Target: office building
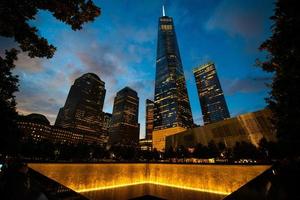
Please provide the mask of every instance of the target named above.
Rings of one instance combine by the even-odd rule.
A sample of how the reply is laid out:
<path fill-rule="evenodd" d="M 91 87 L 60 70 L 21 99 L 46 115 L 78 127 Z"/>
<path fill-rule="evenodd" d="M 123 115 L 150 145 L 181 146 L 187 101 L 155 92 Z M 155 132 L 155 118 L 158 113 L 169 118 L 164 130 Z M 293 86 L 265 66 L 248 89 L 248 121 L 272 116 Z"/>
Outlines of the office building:
<path fill-rule="evenodd" d="M 138 118 L 139 98 L 136 91 L 128 87 L 126 87 L 119 91 L 114 99 L 114 101 L 111 125 L 109 129 L 109 143 L 113 145 L 128 145 L 137 146 L 139 142 L 139 127 Z"/>
<path fill-rule="evenodd" d="M 56 126 L 73 130 L 77 132 L 79 131 L 86 134 L 86 137 L 89 137 L 97 139 L 97 137 L 101 137 L 103 134 L 102 126 L 103 122 L 103 112 L 102 112 L 106 90 L 105 89 L 105 83 L 95 74 L 91 73 L 87 73 L 76 79 L 70 90 L 66 101 L 64 106 L 59 111 L 55 124 Z"/>
<path fill-rule="evenodd" d="M 38 143 L 44 141 L 49 141 L 53 143 L 64 144 L 76 144 L 80 143 L 87 144 L 92 144 L 105 145 L 107 142 L 107 136 L 93 137 L 90 135 L 84 134 L 83 132 L 59 127 L 50 125 L 50 123 L 44 115 L 34 113 L 26 116 L 20 116 L 17 122 L 18 127 L 22 135 L 21 138 L 22 141 L 25 142 L 29 140 Z"/>
<path fill-rule="evenodd" d="M 259 110 L 259 111 L 243 114 L 235 117 L 209 124 L 205 125 L 201 127 L 194 128 L 174 135 L 168 136 L 166 140 L 166 149 L 171 147 L 175 148 L 181 145 L 190 148 L 195 147 L 199 142 L 203 145 L 208 145 L 209 142 L 213 140 L 217 144 L 220 142 L 224 143 L 226 147 L 231 148 L 235 146 L 236 142 L 242 142 L 242 141 L 251 143 L 256 146 L 258 146 L 261 139 L 264 138 L 268 141 L 277 141 L 276 132 L 271 122 L 272 112 L 268 109 Z"/>
<path fill-rule="evenodd" d="M 209 63 L 200 66 L 194 69 L 193 71 L 196 82 L 197 89 L 203 117 L 204 124 L 212 123 L 220 121 L 225 119 L 230 118 L 230 116 L 221 85 L 218 77 L 216 69 L 214 63 L 209 62 Z"/>
<path fill-rule="evenodd" d="M 154 114 L 153 147 L 160 151 L 164 151 L 165 137 L 168 135 L 177 133 L 192 127 L 193 123 L 192 115 L 187 91 L 184 73 L 179 50 L 175 31 L 175 27 L 173 21 L 173 17 L 165 16 L 165 12 L 163 9 L 163 16 L 159 18 L 158 27 L 157 53 L 156 64 L 155 92 L 154 101 L 155 105 Z"/>
<path fill-rule="evenodd" d="M 106 136 L 107 134 L 108 136 L 108 131 L 111 125 L 112 121 L 112 114 L 110 113 L 103 113 L 103 118 L 102 129 Z"/>
<path fill-rule="evenodd" d="M 154 119 L 154 102 L 148 99 L 146 99 L 146 135 L 145 139 L 150 140 L 152 140 L 153 125 Z"/>

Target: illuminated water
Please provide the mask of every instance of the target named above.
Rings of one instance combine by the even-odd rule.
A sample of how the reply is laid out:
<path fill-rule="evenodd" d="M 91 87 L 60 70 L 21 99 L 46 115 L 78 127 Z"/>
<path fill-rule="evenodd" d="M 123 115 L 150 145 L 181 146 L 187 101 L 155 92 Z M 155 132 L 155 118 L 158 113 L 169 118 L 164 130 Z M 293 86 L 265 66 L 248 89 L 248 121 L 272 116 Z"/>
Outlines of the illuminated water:
<path fill-rule="evenodd" d="M 125 187 L 121 187 L 103 190 L 98 190 L 81 193 L 88 198 L 92 200 L 105 199 L 105 200 L 110 199 L 118 199 L 116 200 L 123 199 L 130 199 L 139 197 L 147 195 L 158 197 L 163 199 L 178 200 L 195 200 L 199 199 L 204 200 L 219 200 L 223 199 L 226 195 L 222 195 L 213 193 L 203 192 L 193 190 L 189 190 L 172 187 L 165 186 L 154 184 L 139 184 Z"/>
<path fill-rule="evenodd" d="M 270 167 L 268 166 L 232 165 L 206 165 L 184 164 L 169 164 L 123 163 L 118 163 L 108 164 L 104 163 L 102 164 L 30 164 L 29 166 L 39 172 L 78 192 L 81 192 L 89 198 L 100 199 L 121 199 L 120 195 L 125 199 L 141 196 L 148 194 L 167 199 L 175 199 L 181 195 L 186 199 L 190 196 L 201 196 L 201 199 L 208 199 L 210 200 L 219 199 L 231 193 Z"/>

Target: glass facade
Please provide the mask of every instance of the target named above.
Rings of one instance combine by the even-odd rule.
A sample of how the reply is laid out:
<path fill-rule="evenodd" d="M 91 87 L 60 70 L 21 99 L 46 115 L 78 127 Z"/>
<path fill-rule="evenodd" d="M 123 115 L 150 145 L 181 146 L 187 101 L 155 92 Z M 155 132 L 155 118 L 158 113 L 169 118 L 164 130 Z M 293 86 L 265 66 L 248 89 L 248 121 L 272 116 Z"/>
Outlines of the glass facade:
<path fill-rule="evenodd" d="M 230 118 L 230 115 L 228 109 L 222 89 L 218 78 L 216 69 L 214 63 L 209 62 L 209 63 L 200 66 L 194 69 L 193 71 L 196 82 L 198 93 L 200 103 L 203 117 L 204 124 L 212 123 L 215 122 Z"/>
<path fill-rule="evenodd" d="M 115 96 L 112 117 L 112 122 L 109 131 L 109 142 L 112 144 L 133 145 L 137 145 L 139 141 L 139 128 L 138 117 L 139 99 L 137 95 L 137 92 L 132 89 L 128 87 L 125 87 L 117 93 L 116 98 Z"/>
<path fill-rule="evenodd" d="M 148 140 L 152 140 L 153 125 L 154 117 L 154 102 L 148 99 L 146 99 L 146 139 Z"/>
<path fill-rule="evenodd" d="M 105 89 L 105 83 L 95 74 L 91 73 L 87 73 L 76 79 L 73 85 L 72 85 L 65 104 L 63 108 L 60 109 L 56 120 L 55 125 L 60 127 L 78 130 L 84 132 L 98 135 L 103 132 L 102 127 L 103 121 L 103 117 L 104 113 L 102 112 L 106 90 Z"/>
<path fill-rule="evenodd" d="M 188 128 L 192 127 L 193 123 L 192 115 L 189 101 L 187 91 L 183 69 L 178 46 L 176 37 L 175 28 L 173 22 L 173 18 L 166 16 L 159 17 L 158 30 L 157 52 L 156 65 L 155 94 L 154 101 L 155 105 L 154 110 L 154 131 L 159 130 L 176 127 L 183 127 Z"/>
<path fill-rule="evenodd" d="M 196 128 L 190 129 L 181 133 L 169 136 L 166 139 L 166 148 L 174 147 L 175 148 L 181 145 L 192 148 L 200 143 L 207 146 L 212 139 L 216 144 L 221 142 L 225 144 L 228 148 L 233 148 L 236 144 L 236 142 L 241 142 L 243 141 L 251 143 L 258 147 L 261 139 L 264 138 L 268 141 L 277 142 L 276 132 L 271 122 L 272 114 L 269 109 L 265 109 L 254 112 L 243 114 L 236 117 L 230 118 L 226 120 L 221 121 Z"/>

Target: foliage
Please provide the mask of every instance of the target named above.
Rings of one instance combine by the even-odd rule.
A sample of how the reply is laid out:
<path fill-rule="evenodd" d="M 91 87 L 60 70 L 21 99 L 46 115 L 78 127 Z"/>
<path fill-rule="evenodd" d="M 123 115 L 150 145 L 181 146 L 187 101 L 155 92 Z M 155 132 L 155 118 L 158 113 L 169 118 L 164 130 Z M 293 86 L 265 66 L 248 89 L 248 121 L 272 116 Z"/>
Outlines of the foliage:
<path fill-rule="evenodd" d="M 13 150 L 17 150 L 17 144 L 18 146 L 17 140 L 19 133 L 16 127 L 17 112 L 15 108 L 16 104 L 14 96 L 14 92 L 18 91 L 18 77 L 12 74 L 12 69 L 16 66 L 12 63 L 16 60 L 17 52 L 16 48 L 9 51 L 5 51 L 6 59 L 0 57 L 0 98 L 0 111 L 1 119 L 0 124 L 1 122 L 0 145 L 0 152 L 12 152 Z"/>
<path fill-rule="evenodd" d="M 188 149 L 182 145 L 175 148 L 171 147 L 163 154 L 155 149 L 151 150 L 141 150 L 138 148 L 132 146 L 120 145 L 115 145 L 108 149 L 106 147 L 95 144 L 88 144 L 80 143 L 76 144 L 60 143 L 53 143 L 47 140 L 35 141 L 31 138 L 27 138 L 26 140 L 22 140 L 22 156 L 30 160 L 49 161 L 64 161 L 87 162 L 94 162 L 106 159 L 126 162 L 127 161 L 158 161 L 162 159 L 171 160 L 184 160 L 191 157 L 203 159 L 214 158 L 228 159 L 230 161 L 242 159 L 253 159 L 261 161 L 268 161 L 280 158 L 281 152 L 278 143 L 268 141 L 263 137 L 259 143 L 259 148 L 250 143 L 246 142 L 237 142 L 231 151 L 231 148 L 226 147 L 224 143 L 218 143 L 218 146 L 211 140 L 207 146 L 200 143 L 195 146 L 192 154 Z"/>
<path fill-rule="evenodd" d="M 165 153 L 165 157 L 168 158 L 175 158 L 176 156 L 176 154 L 173 147 L 171 145 L 166 151 Z"/>
<path fill-rule="evenodd" d="M 246 158 L 247 159 L 256 159 L 260 157 L 260 153 L 256 147 L 252 144 L 247 142 L 241 141 L 243 142 L 237 142 L 234 147 L 233 150 L 233 157 L 236 159 Z"/>
<path fill-rule="evenodd" d="M 207 146 L 203 145 L 200 143 L 198 143 L 195 147 L 195 149 L 193 153 L 195 158 L 215 158 L 219 157 L 221 153 L 225 150 L 225 146 L 223 147 L 221 143 L 220 145 L 221 149 L 217 146 L 213 140 L 211 140 L 208 144 Z"/>
<path fill-rule="evenodd" d="M 260 46 L 260 50 L 264 50 L 268 52 L 267 60 L 259 63 L 262 69 L 268 72 L 272 72 L 274 76 L 271 86 L 271 91 L 269 96 L 267 99 L 268 104 L 273 113 L 273 123 L 277 130 L 277 135 L 281 144 L 282 148 L 286 155 L 300 155 L 300 103 L 300 66 L 300 39 L 299 35 L 300 29 L 300 24 L 299 3 L 295 0 L 278 0 L 276 3 L 275 14 L 271 18 L 274 23 L 272 27 L 272 36 L 268 39 Z"/>
<path fill-rule="evenodd" d="M 29 57 L 44 57 L 51 58 L 55 51 L 55 47 L 48 43 L 47 39 L 41 37 L 36 33 L 38 32 L 37 28 L 29 25 L 28 21 L 35 19 L 36 15 L 39 10 L 45 10 L 51 12 L 55 18 L 71 26 L 72 30 L 77 30 L 81 29 L 83 24 L 87 22 L 92 21 L 100 14 L 100 9 L 90 0 L 75 0 L 71 1 L 51 0 L 25 0 L 21 1 L 17 0 L 11 0 L 7 1 L 1 1 L 0 6 L 1 10 L 0 15 L 0 34 L 1 36 L 13 38 L 19 45 L 23 52 L 28 52 Z"/>
<path fill-rule="evenodd" d="M 48 43 L 47 39 L 40 36 L 39 37 L 37 28 L 30 25 L 28 20 L 34 20 L 38 11 L 41 10 L 45 10 L 51 12 L 53 16 L 71 26 L 72 30 L 77 30 L 81 29 L 83 24 L 87 22 L 92 21 L 100 14 L 100 9 L 90 0 L 75 0 L 71 1 L 49 0 L 10 0 L 8 1 L 0 1 L 0 36 L 12 38 L 19 44 L 19 48 L 24 52 L 27 52 L 30 57 L 41 57 L 52 58 L 56 48 L 52 45 Z M 14 94 L 18 89 L 18 77 L 12 74 L 12 70 L 15 68 L 14 62 L 17 58 L 18 50 L 14 49 L 6 51 L 4 57 L 0 56 L 0 109 L 1 123 L 0 146 L 0 152 L 12 152 L 16 147 L 18 138 L 18 131 L 16 127 L 17 112 L 16 111 L 16 103 Z"/>

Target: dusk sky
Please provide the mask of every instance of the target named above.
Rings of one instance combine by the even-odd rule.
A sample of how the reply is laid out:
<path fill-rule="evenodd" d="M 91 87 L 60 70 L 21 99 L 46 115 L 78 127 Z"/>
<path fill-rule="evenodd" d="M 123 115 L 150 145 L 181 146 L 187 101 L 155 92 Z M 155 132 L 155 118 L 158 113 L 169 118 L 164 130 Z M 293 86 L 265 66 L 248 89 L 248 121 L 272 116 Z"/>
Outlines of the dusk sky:
<path fill-rule="evenodd" d="M 53 125 L 59 110 L 64 104 L 70 88 L 76 78 L 87 72 L 96 73 L 105 83 L 106 93 L 104 111 L 111 113 L 116 92 L 126 86 L 130 87 L 136 90 L 140 99 L 139 114 L 139 122 L 141 126 L 141 137 L 145 136 L 145 102 L 146 98 L 153 99 L 154 91 L 156 48 L 158 19 L 162 14 L 161 7 L 165 3 L 166 15 L 173 17 L 180 51 L 183 64 L 194 121 L 198 124 L 203 124 L 200 106 L 197 93 L 195 81 L 191 70 L 198 65 L 211 60 L 215 63 L 231 116 L 262 109 L 266 106 L 265 99 L 269 90 L 265 84 L 270 81 L 271 75 L 261 71 L 255 64 L 255 59 L 263 57 L 264 53 L 258 50 L 259 45 L 271 35 L 270 28 L 272 22 L 269 18 L 272 14 L 274 6 L 272 0 L 175 0 L 171 1 L 153 0 L 104 0 L 102 1 L 94 1 L 102 10 L 101 15 L 93 22 L 86 24 L 81 31 L 73 32 L 70 27 L 52 17 L 50 13 L 42 11 L 30 23 L 37 26 L 40 35 L 48 39 L 50 43 L 57 47 L 57 51 L 52 59 L 31 59 L 23 53 L 19 55 L 15 72 L 20 77 L 20 92 L 16 93 L 18 111 L 23 114 L 36 113 L 44 114 Z M 4 49 L 16 46 L 12 39 L 0 37 L 1 48 L 0 53 L 3 54 Z"/>

